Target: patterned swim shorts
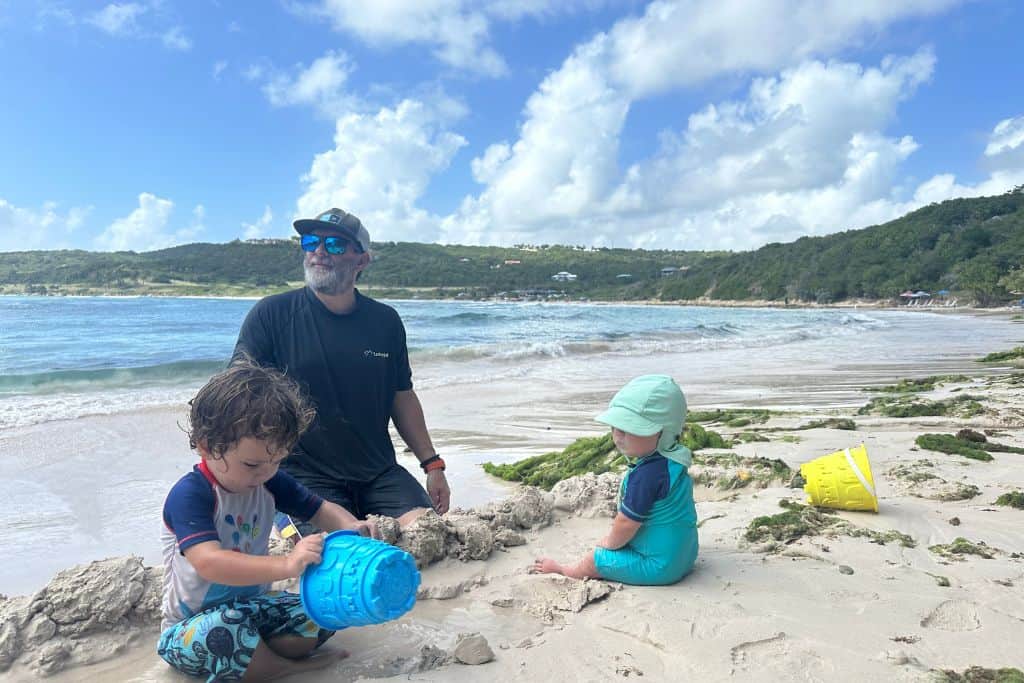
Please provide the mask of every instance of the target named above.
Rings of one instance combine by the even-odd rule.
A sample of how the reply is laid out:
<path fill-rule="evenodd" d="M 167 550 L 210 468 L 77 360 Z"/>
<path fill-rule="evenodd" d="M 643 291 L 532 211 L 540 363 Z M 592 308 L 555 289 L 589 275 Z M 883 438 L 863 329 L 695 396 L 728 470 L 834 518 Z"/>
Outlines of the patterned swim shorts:
<path fill-rule="evenodd" d="M 316 639 L 318 648 L 335 633 L 320 628 L 305 614 L 298 594 L 279 591 L 272 591 L 258 596 L 231 601 L 203 611 L 165 630 L 161 635 L 157 649 L 158 655 L 176 669 L 188 675 L 203 676 L 210 682 L 239 680 L 245 673 L 260 639 L 266 641 L 278 636 L 297 636 Z"/>

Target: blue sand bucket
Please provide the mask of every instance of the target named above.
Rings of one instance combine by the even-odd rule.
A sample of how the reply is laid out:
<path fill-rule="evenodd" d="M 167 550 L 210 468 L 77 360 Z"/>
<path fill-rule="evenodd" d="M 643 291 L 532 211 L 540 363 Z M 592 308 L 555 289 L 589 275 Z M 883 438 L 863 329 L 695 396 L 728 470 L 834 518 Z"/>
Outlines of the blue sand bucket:
<path fill-rule="evenodd" d="M 387 543 L 360 535 L 349 530 L 331 532 L 325 537 L 321 564 L 308 566 L 300 579 L 300 596 L 306 614 L 320 627 L 329 630 L 338 630 L 348 627 L 382 623 L 399 617 L 413 607 L 420 582 L 420 574 L 411 555 Z"/>

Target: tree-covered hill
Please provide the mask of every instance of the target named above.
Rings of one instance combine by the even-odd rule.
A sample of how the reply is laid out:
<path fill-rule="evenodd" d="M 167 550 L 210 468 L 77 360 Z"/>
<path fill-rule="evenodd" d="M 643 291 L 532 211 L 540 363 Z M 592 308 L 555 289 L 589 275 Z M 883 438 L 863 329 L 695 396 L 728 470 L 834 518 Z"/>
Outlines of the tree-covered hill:
<path fill-rule="evenodd" d="M 493 296 L 502 292 L 552 289 L 574 298 L 691 300 L 700 298 L 721 300 L 836 301 L 853 298 L 888 299 L 907 289 L 950 290 L 987 306 L 1024 290 L 1024 187 L 999 196 L 953 200 L 927 206 L 889 223 L 820 237 L 805 237 L 789 244 L 770 244 L 754 251 L 738 253 L 597 249 L 563 246 L 480 247 L 394 242 L 373 243 L 374 262 L 361 279 L 360 286 L 375 292 L 415 292 L 419 295 Z M 0 292 L 60 293 L 255 294 L 281 290 L 302 281 L 301 256 L 295 239 L 185 245 L 151 252 L 36 251 L 0 253 Z M 574 274 L 575 281 L 553 281 L 551 277 L 560 271 Z"/>

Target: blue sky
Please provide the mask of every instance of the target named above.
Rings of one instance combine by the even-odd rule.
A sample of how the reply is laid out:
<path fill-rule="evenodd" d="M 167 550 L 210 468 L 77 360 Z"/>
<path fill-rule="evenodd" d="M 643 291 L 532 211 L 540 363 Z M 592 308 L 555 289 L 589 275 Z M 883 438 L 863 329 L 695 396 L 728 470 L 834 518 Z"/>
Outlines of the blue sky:
<path fill-rule="evenodd" d="M 0 0 L 0 142 L 0 251 L 63 248 L 143 251 L 189 242 L 289 236 L 291 220 L 337 205 L 361 216 L 374 239 L 471 244 L 559 243 L 625 247 L 738 250 L 883 222 L 936 200 L 1004 192 L 1024 182 L 1024 90 L 1021 86 L 1023 4 L 1012 0 L 759 0 L 621 0 L 392 0 L 373 3 L 339 0 L 65 2 L 58 0 Z"/>

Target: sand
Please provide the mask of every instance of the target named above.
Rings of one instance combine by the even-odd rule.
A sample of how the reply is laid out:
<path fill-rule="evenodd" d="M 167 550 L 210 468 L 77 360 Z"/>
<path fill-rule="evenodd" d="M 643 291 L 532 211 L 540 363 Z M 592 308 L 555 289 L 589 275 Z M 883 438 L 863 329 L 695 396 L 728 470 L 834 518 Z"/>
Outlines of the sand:
<path fill-rule="evenodd" d="M 401 536 L 389 526 L 393 541 L 414 553 L 422 565 L 423 582 L 415 609 L 393 623 L 341 631 L 329 645 L 353 653 L 322 672 L 302 675 L 304 681 L 381 680 L 507 681 L 686 680 L 934 680 L 936 670 L 962 671 L 971 666 L 1024 668 L 1024 650 L 1015 646 L 1024 630 L 1024 511 L 993 503 L 1000 494 L 1024 488 L 1024 454 L 994 453 L 991 463 L 919 449 L 913 440 L 924 432 L 953 433 L 963 427 L 989 431 L 992 441 L 1024 448 L 1024 385 L 1002 375 L 946 386 L 921 396 L 941 399 L 962 391 L 983 396 L 986 413 L 970 418 L 927 417 L 902 419 L 855 415 L 853 410 L 827 411 L 829 417 L 850 416 L 858 430 L 793 429 L 827 413 L 819 410 L 785 414 L 759 426 L 771 441 L 740 444 L 732 450 L 741 457 L 780 458 L 791 467 L 861 441 L 868 449 L 880 500 L 880 513 L 839 512 L 834 526 L 790 542 L 748 542 L 744 534 L 754 517 L 780 513 L 779 500 L 804 501 L 804 493 L 782 480 L 730 490 L 701 484 L 695 488 L 702 548 L 694 573 L 671 587 L 641 587 L 528 573 L 533 558 L 544 555 L 570 561 L 588 551 L 609 526 L 617 477 L 588 475 L 559 485 L 551 493 L 519 486 L 504 501 L 427 518 Z M 123 557 L 65 570 L 36 595 L 0 600 L 0 669 L 7 680 L 154 681 L 185 681 L 155 656 L 160 570 L 145 566 L 139 558 Z M 932 548 L 960 537 L 970 540 L 987 555 L 944 555 Z M 915 547 L 850 534 L 859 529 L 909 535 Z"/>

